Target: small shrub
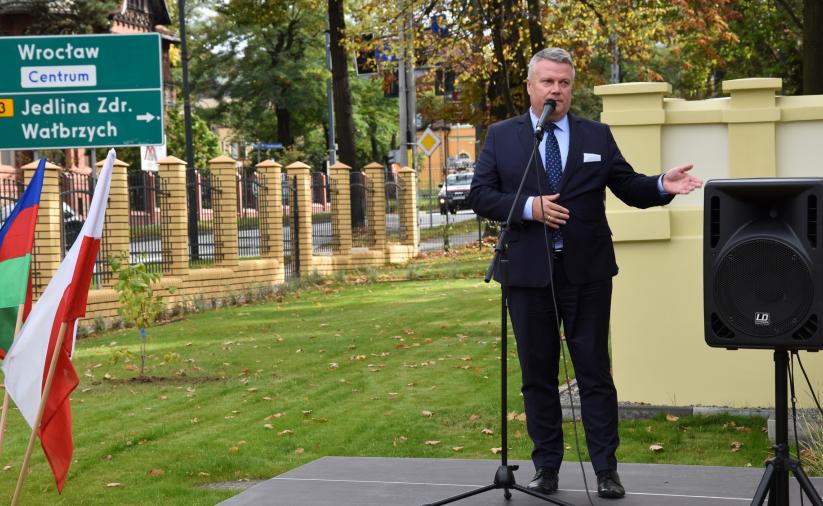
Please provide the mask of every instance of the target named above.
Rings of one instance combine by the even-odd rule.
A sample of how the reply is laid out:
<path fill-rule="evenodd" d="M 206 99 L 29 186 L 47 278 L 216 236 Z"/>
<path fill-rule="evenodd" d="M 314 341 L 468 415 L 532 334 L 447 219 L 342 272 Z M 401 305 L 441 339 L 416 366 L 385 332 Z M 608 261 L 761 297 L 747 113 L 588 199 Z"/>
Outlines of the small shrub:
<path fill-rule="evenodd" d="M 370 283 L 374 283 L 378 281 L 379 275 L 379 271 L 373 267 L 370 266 L 366 268 L 366 273 L 365 271 L 367 281 Z"/>
<path fill-rule="evenodd" d="M 407 280 L 416 280 L 420 278 L 419 270 L 419 266 L 414 263 L 410 263 L 407 268 L 406 275 Z"/>
<path fill-rule="evenodd" d="M 801 458 L 803 466 L 809 475 L 815 476 L 819 476 L 823 475 L 823 420 L 817 415 L 812 417 L 803 417 L 801 422 L 805 425 L 806 433 L 806 440 L 801 443 Z"/>
<path fill-rule="evenodd" d="M 152 325 L 163 312 L 165 307 L 161 296 L 154 291 L 152 284 L 158 282 L 161 276 L 158 272 L 149 272 L 143 263 L 130 265 L 127 253 L 123 253 L 117 257 L 109 257 L 108 261 L 113 273 L 118 277 L 115 286 L 120 304 L 117 312 L 127 325 L 131 324 L 139 328 L 140 342 L 140 359 L 139 376 L 143 377 L 145 372 L 146 350 L 148 336 L 145 330 L 148 326 Z"/>

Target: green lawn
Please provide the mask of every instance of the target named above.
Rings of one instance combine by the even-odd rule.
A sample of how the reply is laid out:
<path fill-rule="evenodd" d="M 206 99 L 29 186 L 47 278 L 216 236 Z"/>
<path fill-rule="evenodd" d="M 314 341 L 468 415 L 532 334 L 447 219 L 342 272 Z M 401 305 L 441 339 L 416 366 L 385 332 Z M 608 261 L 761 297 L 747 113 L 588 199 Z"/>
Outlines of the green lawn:
<path fill-rule="evenodd" d="M 326 455 L 497 459 L 492 450 L 499 446 L 499 288 L 480 281 L 488 260 L 487 253 L 424 259 L 415 266 L 384 270 L 371 276 L 387 280 L 409 278 L 418 280 L 351 284 L 367 275 L 352 276 L 346 284 L 330 280 L 270 302 L 208 311 L 150 329 L 149 382 L 134 382 L 138 336 L 132 329 L 80 340 L 75 363 L 82 381 L 73 398 L 75 458 L 62 496 L 58 496 L 42 450 L 36 449 L 22 504 L 214 504 L 238 492 L 202 488 L 212 482 L 268 478 Z M 622 423 L 620 459 L 627 462 L 656 462 L 761 466 L 769 451 L 762 418 L 692 417 L 669 421 L 663 415 L 654 420 Z M 0 456 L 0 489 L 10 499 L 28 435 L 19 413 L 12 412 L 5 448 Z M 518 416 L 523 411 L 515 349 L 510 343 L 508 411 Z M 511 459 L 529 459 L 530 447 L 524 423 L 515 417 L 510 424 Z M 567 424 L 567 445 L 573 447 L 571 426 Z M 648 449 L 655 442 L 665 448 L 656 454 Z M 738 451 L 732 451 L 733 442 L 742 443 Z M 576 459 L 571 449 L 566 459 Z"/>

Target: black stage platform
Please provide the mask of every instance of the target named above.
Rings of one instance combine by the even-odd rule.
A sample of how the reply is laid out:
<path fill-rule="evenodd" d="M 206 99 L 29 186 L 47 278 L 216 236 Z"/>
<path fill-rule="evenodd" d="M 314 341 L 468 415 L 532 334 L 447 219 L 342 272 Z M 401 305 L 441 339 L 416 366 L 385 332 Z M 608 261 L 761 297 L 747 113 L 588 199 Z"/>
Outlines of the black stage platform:
<path fill-rule="evenodd" d="M 220 504 L 227 506 L 252 506 L 267 505 L 290 506 L 418 506 L 490 484 L 499 465 L 499 461 L 490 460 L 324 457 L 255 486 Z M 677 465 L 620 464 L 618 468 L 628 496 L 619 500 L 600 499 L 592 492 L 594 505 L 631 506 L 675 506 L 744 505 L 749 504 L 763 473 L 763 468 L 739 468 Z M 578 462 L 564 462 L 560 474 L 560 489 L 554 497 L 575 505 L 588 505 Z M 530 506 L 551 504 L 513 490 L 512 500 L 506 501 L 501 490 L 495 490 L 452 504 L 468 506 Z M 518 483 L 526 485 L 533 474 L 533 465 L 527 461 L 511 461 L 521 467 L 515 474 Z M 589 489 L 596 489 L 596 480 L 589 464 L 585 463 Z M 792 478 L 792 505 L 800 504 L 796 484 Z M 813 483 L 819 491 L 823 490 L 823 478 L 812 478 Z"/>

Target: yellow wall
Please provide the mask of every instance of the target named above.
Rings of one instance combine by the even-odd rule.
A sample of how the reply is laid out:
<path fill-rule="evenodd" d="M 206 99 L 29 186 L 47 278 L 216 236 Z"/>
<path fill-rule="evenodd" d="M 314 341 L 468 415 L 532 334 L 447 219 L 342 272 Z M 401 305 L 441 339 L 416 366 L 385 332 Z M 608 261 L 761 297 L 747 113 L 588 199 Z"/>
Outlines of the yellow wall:
<path fill-rule="evenodd" d="M 470 125 L 452 125 L 446 136 L 443 130 L 432 130 L 441 140 L 441 144 L 431 155 L 431 174 L 432 186 L 436 188 L 443 181 L 444 161 L 447 156 L 457 157 L 460 152 L 467 153 L 472 161 L 476 161 L 476 143 L 475 128 Z M 424 188 L 429 188 L 429 158 L 424 156 L 419 172 L 419 184 Z M 423 133 L 418 132 L 418 139 Z"/>
<path fill-rule="evenodd" d="M 621 400 L 668 405 L 725 405 L 739 407 L 774 406 L 774 364 L 771 350 L 727 350 L 707 347 L 703 331 L 703 285 L 702 247 L 703 193 L 701 189 L 688 196 L 678 196 L 668 207 L 649 210 L 628 208 L 611 196 L 608 200 L 608 216 L 614 235 L 620 273 L 615 279 L 611 325 L 614 376 Z M 624 154 L 637 170 L 650 175 L 683 163 L 695 163 L 694 174 L 703 179 L 773 176 L 823 176 L 823 96 L 779 97 L 780 79 L 727 80 L 722 87 L 729 97 L 699 101 L 664 98 L 671 91 L 667 83 L 629 83 L 596 87 L 594 92 L 603 97 L 603 121 L 609 123 Z M 817 393 L 823 389 L 823 354 L 800 352 Z M 798 396 L 801 406 L 813 406 L 806 384 L 797 382 Z"/>

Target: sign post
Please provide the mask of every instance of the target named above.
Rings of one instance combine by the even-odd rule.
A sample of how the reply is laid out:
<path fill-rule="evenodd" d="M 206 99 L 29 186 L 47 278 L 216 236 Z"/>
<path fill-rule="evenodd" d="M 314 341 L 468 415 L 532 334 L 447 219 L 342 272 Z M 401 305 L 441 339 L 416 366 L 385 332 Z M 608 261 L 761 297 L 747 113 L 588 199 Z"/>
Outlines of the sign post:
<path fill-rule="evenodd" d="M 441 139 L 428 127 L 417 142 L 418 147 L 425 153 L 428 158 L 429 186 L 429 214 L 430 228 L 433 228 L 433 199 L 432 166 L 431 157 L 433 153 L 441 144 Z"/>
<path fill-rule="evenodd" d="M 163 91 L 160 59 L 161 49 L 159 34 L 0 37 L 0 59 L 3 63 L 3 70 L 0 74 L 0 149 L 45 149 L 91 147 L 108 147 L 163 144 Z"/>

